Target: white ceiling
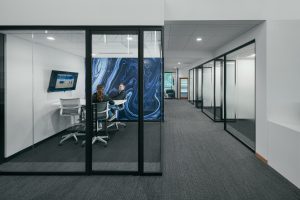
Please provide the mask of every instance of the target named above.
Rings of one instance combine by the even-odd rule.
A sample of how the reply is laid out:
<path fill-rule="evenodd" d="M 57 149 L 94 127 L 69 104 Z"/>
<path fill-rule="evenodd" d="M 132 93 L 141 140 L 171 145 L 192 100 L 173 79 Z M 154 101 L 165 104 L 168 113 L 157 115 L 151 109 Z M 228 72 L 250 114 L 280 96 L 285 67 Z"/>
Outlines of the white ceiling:
<path fill-rule="evenodd" d="M 165 61 L 165 70 L 172 69 L 177 67 L 184 68 L 189 68 L 198 63 L 200 64 L 212 58 L 214 51 L 255 26 L 262 21 L 165 21 L 164 41 L 165 49 L 164 55 Z M 65 51 L 76 55 L 84 57 L 85 53 L 85 35 L 84 31 L 48 31 L 43 30 L 39 31 L 5 31 L 4 33 L 10 34 L 40 44 Z M 98 57 L 137 57 L 137 36 L 131 34 L 132 40 L 127 40 L 128 35 L 116 35 L 106 36 L 106 40 L 103 35 L 96 35 L 93 39 L 93 52 Z M 147 31 L 144 38 L 145 44 L 144 56 L 148 56 L 156 57 L 160 56 L 161 51 L 160 47 L 161 41 L 160 33 Z M 47 36 L 52 36 L 56 39 L 53 41 L 47 40 Z M 197 42 L 196 40 L 197 37 L 201 37 L 203 41 Z M 181 64 L 177 65 L 179 61 Z"/>
<path fill-rule="evenodd" d="M 5 31 L 1 33 L 3 33 L 15 36 L 16 37 L 21 38 L 34 43 L 44 45 L 67 52 L 78 56 L 85 57 L 85 31 L 60 31 L 40 30 L 38 31 Z M 138 35 L 112 35 L 98 34 L 92 36 L 92 49 L 93 57 L 138 57 Z M 145 57 L 160 57 L 161 53 L 161 34 L 156 31 L 145 31 L 144 36 L 144 47 L 145 45 L 144 54 Z M 46 38 L 50 36 L 56 39 L 54 40 L 49 40 Z"/>
<path fill-rule="evenodd" d="M 204 62 L 212 57 L 215 50 L 216 50 L 237 37 L 246 32 L 261 22 L 262 21 L 243 21 L 166 21 L 165 24 L 164 40 L 165 48 L 165 69 L 173 69 L 177 67 L 191 67 L 192 64 Z M 201 37 L 203 41 L 197 42 L 196 40 L 197 37 Z M 182 63 L 178 66 L 178 62 Z"/>

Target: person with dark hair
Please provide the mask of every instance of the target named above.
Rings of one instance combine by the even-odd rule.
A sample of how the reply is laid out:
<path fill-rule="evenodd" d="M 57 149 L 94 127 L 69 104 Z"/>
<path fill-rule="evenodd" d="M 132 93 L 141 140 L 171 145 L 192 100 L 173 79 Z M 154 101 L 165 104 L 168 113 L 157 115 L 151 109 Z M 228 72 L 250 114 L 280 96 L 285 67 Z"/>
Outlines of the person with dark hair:
<path fill-rule="evenodd" d="M 125 86 L 122 82 L 119 86 L 119 89 L 118 94 L 112 97 L 113 100 L 124 100 L 126 97 Z"/>
<path fill-rule="evenodd" d="M 93 103 L 104 102 L 109 102 L 110 105 L 114 105 L 114 101 L 108 96 L 104 94 L 104 86 L 100 85 L 99 86 L 98 84 L 96 93 L 93 94 L 92 99 Z"/>
<path fill-rule="evenodd" d="M 92 102 L 94 103 L 105 102 L 109 102 L 110 108 L 113 104 L 114 106 L 114 101 L 108 96 L 104 94 L 104 86 L 100 85 L 98 85 L 97 88 L 96 94 L 95 92 L 92 97 Z M 113 115 L 112 111 L 110 110 L 108 111 L 109 117 L 110 119 Z"/>

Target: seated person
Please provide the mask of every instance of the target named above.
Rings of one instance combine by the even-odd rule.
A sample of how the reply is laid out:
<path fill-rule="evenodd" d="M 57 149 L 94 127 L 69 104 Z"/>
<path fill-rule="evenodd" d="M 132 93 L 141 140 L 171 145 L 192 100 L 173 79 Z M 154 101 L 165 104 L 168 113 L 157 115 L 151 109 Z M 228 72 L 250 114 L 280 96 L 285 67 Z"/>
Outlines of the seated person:
<path fill-rule="evenodd" d="M 126 97 L 125 86 L 122 82 L 119 86 L 119 89 L 118 94 L 112 97 L 113 100 L 124 100 Z"/>
<path fill-rule="evenodd" d="M 97 88 L 97 92 L 93 94 L 92 98 L 92 102 L 94 103 L 103 102 L 109 102 L 110 105 L 114 105 L 114 101 L 108 96 L 104 94 L 104 86 L 100 85 L 98 85 Z M 111 110 L 109 110 L 108 115 L 109 113 L 109 118 L 111 118 L 113 114 Z"/>

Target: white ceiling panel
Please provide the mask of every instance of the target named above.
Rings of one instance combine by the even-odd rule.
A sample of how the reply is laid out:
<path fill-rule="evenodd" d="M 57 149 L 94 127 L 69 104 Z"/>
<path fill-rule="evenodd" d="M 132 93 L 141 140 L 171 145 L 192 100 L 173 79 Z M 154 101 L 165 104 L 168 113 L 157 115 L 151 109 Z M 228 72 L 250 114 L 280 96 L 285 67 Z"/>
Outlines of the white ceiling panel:
<path fill-rule="evenodd" d="M 164 36 L 165 48 L 165 55 L 169 55 L 165 60 L 165 68 L 174 68 L 174 64 L 179 62 L 184 63 L 181 67 L 187 67 L 188 63 L 192 64 L 202 59 L 204 62 L 206 58 L 207 60 L 207 55 L 211 55 L 214 51 L 246 32 L 263 21 L 253 21 L 249 20 L 239 21 L 228 21 L 222 20 L 224 21 L 169 21 L 165 22 L 165 32 Z M 196 40 L 197 37 L 201 37 L 203 41 L 197 42 Z"/>

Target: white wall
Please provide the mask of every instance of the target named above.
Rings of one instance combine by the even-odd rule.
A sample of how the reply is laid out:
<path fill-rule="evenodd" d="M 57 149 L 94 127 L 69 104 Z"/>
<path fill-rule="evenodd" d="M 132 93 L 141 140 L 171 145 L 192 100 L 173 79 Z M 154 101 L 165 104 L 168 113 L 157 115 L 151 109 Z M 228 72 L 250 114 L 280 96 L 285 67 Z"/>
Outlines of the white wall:
<path fill-rule="evenodd" d="M 164 0 L 154 0 L 150 1 L 146 0 L 128 0 L 124 1 L 108 0 L 78 0 L 74 1 L 70 0 L 52 0 L 48 2 L 32 0 L 21 1 L 9 0 L 1 0 L 0 5 L 0 24 L 3 25 L 163 25 L 164 21 Z"/>
<path fill-rule="evenodd" d="M 5 93 L 6 91 L 5 100 L 5 157 L 9 156 L 31 145 L 33 140 L 33 114 L 32 77 L 32 46 L 30 42 L 10 36 L 6 36 L 5 63 Z"/>
<path fill-rule="evenodd" d="M 52 104 L 61 98 L 76 97 L 84 98 L 85 85 L 84 76 L 84 59 L 80 57 L 52 48 L 37 44 L 34 44 L 29 41 L 13 36 L 7 34 L 6 41 L 6 94 L 5 104 L 6 106 L 5 154 L 6 158 L 23 149 L 52 135 L 61 131 L 70 126 L 70 119 L 60 117 L 58 107 Z M 52 69 L 68 71 L 79 72 L 79 74 L 76 91 L 48 93 L 47 90 Z"/>
<path fill-rule="evenodd" d="M 219 0 L 184 0 L 186 1 L 178 0 L 165 0 L 165 20 L 250 20 L 260 20 L 287 19 L 300 19 L 299 10 L 300 2 L 297 0 L 254 0 L 250 1 L 240 0 L 229 0 L 225 1 Z"/>
<path fill-rule="evenodd" d="M 67 53 L 59 50 L 36 44 L 35 44 L 33 49 L 34 87 L 34 141 L 35 143 L 45 139 L 46 138 L 67 128 L 70 124 L 70 117 L 61 117 L 59 114 L 59 110 L 57 106 L 53 106 L 53 103 L 58 101 L 60 97 L 61 98 L 70 98 L 74 97 L 85 98 L 85 62 L 84 58 Z M 72 91 L 60 92 L 56 92 L 48 93 L 47 91 L 50 79 L 51 70 L 78 72 L 78 78 L 76 88 L 76 90 Z"/>
<path fill-rule="evenodd" d="M 299 175 L 300 163 L 300 128 L 299 124 L 300 118 L 300 95 L 299 90 L 300 80 L 298 76 L 300 72 L 299 62 L 300 43 L 299 37 L 300 31 L 300 21 L 288 21 L 284 20 L 278 21 L 274 20 L 270 20 L 258 26 L 216 51 L 216 56 L 253 39 L 256 39 L 256 152 L 268 160 L 268 164 L 284 176 L 298 187 L 300 187 L 300 179 Z"/>
<path fill-rule="evenodd" d="M 299 174 L 300 168 L 300 94 L 299 89 L 300 81 L 299 77 L 300 71 L 300 62 L 299 58 L 300 46 L 300 41 L 299 37 L 300 33 L 300 21 L 282 21 L 268 21 L 267 28 L 268 35 L 267 40 L 267 64 L 267 95 L 269 138 L 269 156 L 268 160 L 270 165 L 286 177 L 300 188 L 300 178 Z"/>
<path fill-rule="evenodd" d="M 281 125 L 280 123 L 274 123 L 271 121 L 269 121 L 268 126 L 270 136 L 269 143 L 269 151 L 268 164 L 285 177 L 293 183 L 300 189 L 300 175 L 299 171 L 300 167 L 300 136 L 299 131 L 296 131 L 286 126 Z"/>

